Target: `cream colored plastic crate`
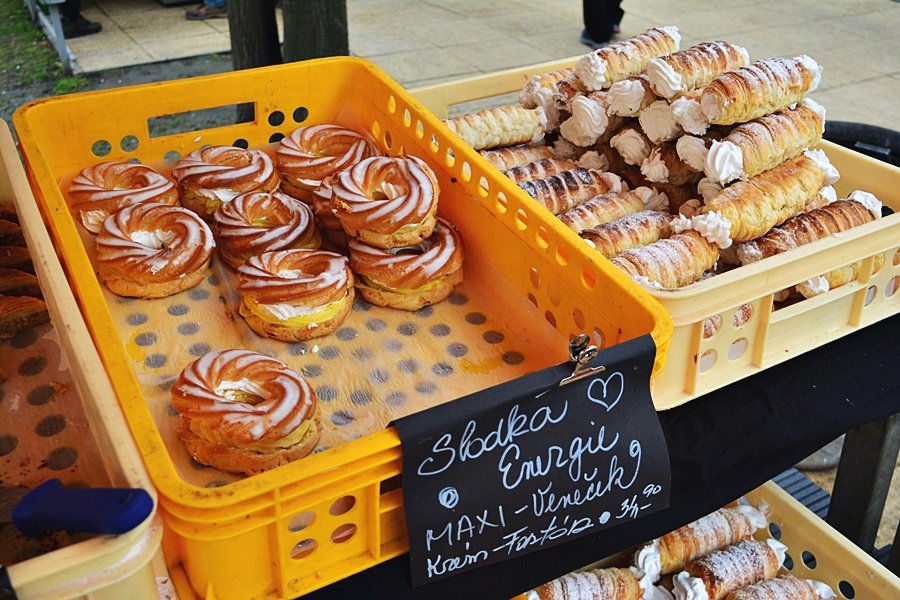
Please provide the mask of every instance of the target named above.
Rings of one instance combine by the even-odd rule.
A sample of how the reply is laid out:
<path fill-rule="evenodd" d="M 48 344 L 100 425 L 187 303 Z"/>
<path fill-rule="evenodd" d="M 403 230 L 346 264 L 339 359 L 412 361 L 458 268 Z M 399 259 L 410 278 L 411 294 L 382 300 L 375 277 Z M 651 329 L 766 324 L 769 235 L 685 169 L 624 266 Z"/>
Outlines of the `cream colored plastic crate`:
<path fill-rule="evenodd" d="M 83 401 L 84 409 L 102 455 L 111 485 L 123 487 L 140 487 L 155 495 L 101 362 L 76 304 L 33 197 L 7 124 L 0 120 L 0 206 L 14 203 L 49 310 L 72 377 Z M 157 588 L 151 560 L 161 548 L 162 526 L 155 509 L 144 522 L 130 532 L 117 536 L 98 536 L 6 567 L 19 600 L 140 600 L 157 598 Z"/>
<path fill-rule="evenodd" d="M 746 377 L 900 312 L 900 214 L 895 214 L 844 233 L 674 291 L 649 291 L 669 311 L 675 326 L 664 369 L 653 381 L 652 390 L 656 409 L 668 409 Z M 465 112 L 485 107 L 487 99 L 519 91 L 532 75 L 571 67 L 576 59 L 572 58 L 411 90 L 414 95 L 441 119 L 460 104 Z M 886 205 L 900 212 L 900 169 L 824 141 L 820 145 L 842 176 L 836 187 L 841 198 L 856 188 L 875 194 Z M 822 295 L 773 311 L 773 295 L 785 288 L 864 258 L 858 280 Z M 752 317 L 739 329 L 732 326 L 732 315 L 745 303 L 752 307 Z M 719 314 L 723 325 L 712 338 L 703 339 L 703 322 Z M 884 254 L 884 266 L 874 273 L 874 255 Z M 578 247 L 599 261 L 606 261 L 584 243 Z M 496 169 L 488 169 L 496 182 L 505 179 Z M 512 184 L 513 193 L 527 199 L 527 195 Z M 514 96 L 501 98 L 502 103 L 515 102 Z M 565 236 L 577 239 L 577 235 L 566 231 Z"/>

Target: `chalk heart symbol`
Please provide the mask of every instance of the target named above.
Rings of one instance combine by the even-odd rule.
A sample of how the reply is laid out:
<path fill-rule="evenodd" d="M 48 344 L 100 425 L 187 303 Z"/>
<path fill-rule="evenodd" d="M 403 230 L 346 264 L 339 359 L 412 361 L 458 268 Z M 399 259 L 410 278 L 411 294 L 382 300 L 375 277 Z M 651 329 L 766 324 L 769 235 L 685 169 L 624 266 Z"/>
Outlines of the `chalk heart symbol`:
<path fill-rule="evenodd" d="M 587 394 L 589 400 L 604 407 L 608 412 L 614 408 L 621 399 L 624 392 L 624 377 L 621 372 L 615 372 L 605 379 L 599 377 L 593 380 L 588 387 Z"/>

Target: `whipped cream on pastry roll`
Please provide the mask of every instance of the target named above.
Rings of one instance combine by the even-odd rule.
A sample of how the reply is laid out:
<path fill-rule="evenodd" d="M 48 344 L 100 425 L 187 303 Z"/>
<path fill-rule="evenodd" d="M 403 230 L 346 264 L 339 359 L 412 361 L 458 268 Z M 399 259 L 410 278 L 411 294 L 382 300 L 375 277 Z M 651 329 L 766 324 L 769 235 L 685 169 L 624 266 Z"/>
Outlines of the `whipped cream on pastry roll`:
<path fill-rule="evenodd" d="M 875 219 L 880 219 L 882 216 L 882 203 L 877 197 L 870 193 L 859 190 L 855 190 L 848 196 L 848 200 L 852 200 L 860 203 L 872 214 Z"/>
<path fill-rule="evenodd" d="M 572 101 L 571 108 L 572 116 L 560 125 L 560 133 L 567 139 L 577 146 L 586 147 L 593 145 L 606 131 L 609 124 L 609 118 L 606 112 L 606 103 L 603 98 L 590 95 L 588 96 L 578 96 Z"/>
<path fill-rule="evenodd" d="M 692 218 L 692 228 L 702 235 L 706 240 L 717 245 L 721 250 L 730 247 L 733 242 L 731 236 L 731 222 L 727 219 L 723 217 L 716 211 L 711 211 Z"/>
<path fill-rule="evenodd" d="M 825 185 L 832 185 L 840 179 L 840 174 L 830 161 L 824 151 L 820 150 L 807 150 L 802 153 L 814 162 L 823 172 L 825 180 Z"/>
<path fill-rule="evenodd" d="M 677 122 L 674 115 L 672 106 L 664 100 L 660 100 L 655 102 L 643 110 L 639 116 L 639 120 L 641 127 L 646 135 L 652 142 L 656 144 L 674 139 L 683 133 L 683 129 Z"/>
<path fill-rule="evenodd" d="M 651 151 L 650 155 L 645 159 L 640 168 L 641 172 L 649 182 L 664 183 L 668 181 L 669 171 L 667 166 L 658 152 Z"/>
<path fill-rule="evenodd" d="M 613 84 L 608 91 L 609 103 L 609 114 L 621 116 L 635 116 L 657 96 L 648 89 L 650 85 L 638 78 L 631 78 Z"/>
<path fill-rule="evenodd" d="M 703 201 L 696 199 L 690 199 L 683 203 L 679 208 L 679 214 L 689 219 L 702 213 L 703 205 Z"/>
<path fill-rule="evenodd" d="M 711 124 L 708 119 L 703 113 L 700 101 L 694 98 L 686 97 L 681 97 L 674 100 L 671 105 L 674 119 L 677 123 L 685 132 L 697 135 L 701 135 L 705 134 Z"/>
<path fill-rule="evenodd" d="M 600 171 L 608 171 L 610 166 L 608 158 L 604 155 L 592 150 L 584 153 L 576 162 L 579 167 L 589 169 Z"/>
<path fill-rule="evenodd" d="M 830 289 L 830 285 L 827 279 L 823 276 L 816 276 L 798 284 L 795 289 L 805 298 L 810 298 L 828 292 Z"/>
<path fill-rule="evenodd" d="M 610 139 L 610 144 L 622 157 L 625 162 L 630 165 L 637 166 L 641 165 L 649 155 L 652 148 L 646 137 L 636 129 L 632 127 L 626 127 Z"/>
<path fill-rule="evenodd" d="M 676 142 L 676 148 L 679 158 L 694 170 L 702 172 L 705 167 L 708 150 L 705 139 L 691 135 L 682 135 Z"/>
<path fill-rule="evenodd" d="M 697 190 L 704 201 L 708 201 L 715 197 L 724 188 L 721 184 L 708 178 L 702 178 L 697 185 Z"/>
<path fill-rule="evenodd" d="M 704 169 L 707 177 L 714 181 L 725 184 L 737 179 L 746 179 L 747 175 L 743 165 L 743 155 L 740 147 L 730 141 L 717 141 L 713 140 L 707 154 Z"/>
<path fill-rule="evenodd" d="M 644 71 L 650 59 L 677 51 L 682 37 L 675 26 L 652 28 L 629 39 L 611 44 L 582 56 L 575 65 L 575 74 L 588 90 L 598 90 L 606 88 L 616 82 Z"/>

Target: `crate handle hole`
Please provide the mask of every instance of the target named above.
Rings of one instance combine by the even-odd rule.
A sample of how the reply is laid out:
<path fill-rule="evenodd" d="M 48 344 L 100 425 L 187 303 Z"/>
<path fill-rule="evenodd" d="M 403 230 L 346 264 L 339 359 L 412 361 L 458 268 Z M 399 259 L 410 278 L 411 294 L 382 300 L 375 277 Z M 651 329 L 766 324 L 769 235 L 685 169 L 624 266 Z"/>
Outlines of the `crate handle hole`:
<path fill-rule="evenodd" d="M 505 214 L 508 210 L 508 200 L 502 192 L 499 192 L 495 204 L 496 208 L 499 214 Z M 486 192 L 484 195 L 487 196 Z M 478 190 L 481 191 L 481 189 Z"/>
<path fill-rule="evenodd" d="M 316 550 L 318 546 L 318 542 L 312 538 L 302 540 L 295 545 L 291 551 L 291 558 L 297 560 L 306 558 Z"/>
<path fill-rule="evenodd" d="M 543 250 L 548 250 L 550 243 L 550 238 L 549 233 L 544 226 L 539 226 L 536 231 L 535 236 L 535 240 L 539 248 Z"/>
<path fill-rule="evenodd" d="M 700 355 L 698 362 L 698 369 L 700 373 L 705 373 L 712 369 L 716 362 L 717 358 L 717 353 L 715 349 L 710 349 Z"/>
<path fill-rule="evenodd" d="M 331 541 L 336 544 L 344 543 L 350 540 L 355 534 L 357 530 L 357 525 L 350 523 L 338 527 L 331 533 Z"/>
<path fill-rule="evenodd" d="M 268 124 L 274 127 L 278 127 L 284 123 L 285 117 L 284 113 L 276 110 L 269 114 L 268 119 Z"/>
<path fill-rule="evenodd" d="M 716 314 L 704 320 L 703 325 L 703 339 L 709 339 L 715 336 L 721 328 L 722 318 L 720 314 Z"/>
<path fill-rule="evenodd" d="M 386 148 L 391 149 L 393 146 L 393 142 L 391 132 L 386 130 L 383 137 L 384 143 Z"/>
<path fill-rule="evenodd" d="M 461 174 L 463 181 L 467 182 L 471 181 L 472 176 L 472 172 L 470 164 L 466 161 L 463 161 L 461 168 Z"/>
<path fill-rule="evenodd" d="M 782 536 L 782 532 L 781 528 L 778 524 L 774 523 L 770 523 L 768 528 L 772 538 L 776 540 L 781 540 Z"/>
<path fill-rule="evenodd" d="M 335 500 L 331 505 L 329 509 L 329 513 L 334 516 L 339 516 L 347 513 L 356 505 L 356 498 L 351 495 L 345 495 Z"/>
<path fill-rule="evenodd" d="M 294 516 L 288 524 L 288 530 L 291 532 L 299 532 L 311 525 L 315 520 L 316 516 L 314 512 L 310 511 L 304 511 Z"/>
<path fill-rule="evenodd" d="M 309 112 L 307 108 L 303 106 L 299 106 L 292 112 L 292 119 L 297 123 L 301 123 L 305 121 L 308 117 Z"/>
<path fill-rule="evenodd" d="M 440 144 L 436 135 L 432 135 L 431 140 L 429 146 L 431 152 L 436 154 L 440 148 Z"/>
<path fill-rule="evenodd" d="M 803 563 L 807 568 L 811 569 L 815 569 L 817 565 L 817 562 L 814 554 L 808 550 L 804 550 L 801 555 L 801 559 Z"/>
<path fill-rule="evenodd" d="M 847 581 L 843 580 L 838 583 L 839 590 L 842 595 L 849 600 L 855 599 L 855 590 L 852 584 Z"/>
<path fill-rule="evenodd" d="M 516 227 L 521 231 L 527 230 L 528 226 L 528 216 L 524 209 L 519 209 L 516 214 L 515 221 Z"/>
<path fill-rule="evenodd" d="M 396 99 L 394 95 L 390 95 L 388 101 L 388 105 L 387 107 L 390 114 L 394 114 L 396 112 L 397 108 Z"/>
<path fill-rule="evenodd" d="M 728 359 L 732 361 L 738 360 L 747 350 L 749 343 L 747 339 L 742 337 L 732 342 L 728 350 Z"/>
<path fill-rule="evenodd" d="M 735 329 L 739 329 L 748 323 L 752 318 L 754 313 L 752 305 L 748 304 L 742 304 L 735 312 L 732 319 L 732 325 Z"/>
<path fill-rule="evenodd" d="M 864 306 L 869 306 L 876 296 L 877 292 L 877 286 L 871 286 L 867 288 L 865 300 L 864 302 Z"/>
<path fill-rule="evenodd" d="M 137 137 L 133 135 L 126 135 L 121 139 L 120 143 L 120 147 L 123 151 L 128 152 L 132 152 L 136 150 L 139 145 L 139 141 Z"/>
<path fill-rule="evenodd" d="M 448 167 L 453 167 L 455 163 L 455 155 L 452 148 L 447 148 L 445 155 L 445 162 Z"/>
<path fill-rule="evenodd" d="M 241 123 L 252 123 L 256 117 L 256 106 L 253 102 L 224 105 L 151 117 L 146 120 L 150 139 L 173 135 L 190 133 L 194 131 L 228 127 Z M 202 124 L 198 128 L 197 123 Z"/>
<path fill-rule="evenodd" d="M 416 137 L 421 140 L 424 136 L 424 126 L 421 120 L 417 120 L 416 123 L 415 129 Z"/>
<path fill-rule="evenodd" d="M 110 154 L 111 150 L 111 144 L 106 140 L 97 140 L 92 144 L 91 149 L 93 155 L 97 157 L 104 157 Z"/>
<path fill-rule="evenodd" d="M 486 178 L 482 176 L 479 180 L 479 194 L 483 197 L 487 197 L 490 192 L 490 186 Z M 505 203 L 505 196 L 504 201 Z"/>
<path fill-rule="evenodd" d="M 897 290 L 900 285 L 900 276 L 895 276 L 888 281 L 885 288 L 885 297 L 891 297 L 895 294 Z"/>
<path fill-rule="evenodd" d="M 283 133 L 279 132 L 274 132 L 269 138 L 269 142 L 272 143 L 276 143 L 281 141 L 285 136 Z"/>
<path fill-rule="evenodd" d="M 788 571 L 793 570 L 794 566 L 794 562 L 790 554 L 786 553 L 785 554 L 783 565 Z"/>
<path fill-rule="evenodd" d="M 409 110 L 410 109 L 404 109 L 403 118 L 403 123 L 406 128 L 410 127 L 412 122 L 411 114 Z"/>
<path fill-rule="evenodd" d="M 561 266 L 567 266 L 570 260 L 569 251 L 568 247 L 561 246 L 557 246 L 555 254 L 555 258 L 557 263 Z"/>

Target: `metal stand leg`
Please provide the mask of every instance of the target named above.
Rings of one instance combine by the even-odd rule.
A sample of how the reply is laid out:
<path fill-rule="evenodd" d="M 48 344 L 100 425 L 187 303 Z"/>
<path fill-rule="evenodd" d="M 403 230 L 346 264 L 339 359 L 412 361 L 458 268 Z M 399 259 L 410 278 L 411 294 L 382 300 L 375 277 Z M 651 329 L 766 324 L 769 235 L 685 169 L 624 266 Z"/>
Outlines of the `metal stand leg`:
<path fill-rule="evenodd" d="M 874 548 L 874 544 L 900 447 L 900 413 L 886 419 L 859 427 L 847 433 L 836 477 L 828 518 L 830 524 L 865 551 L 871 553 Z"/>
<path fill-rule="evenodd" d="M 900 525 L 898 525 L 893 542 L 891 552 L 888 559 L 887 566 L 894 574 L 900 576 Z"/>

